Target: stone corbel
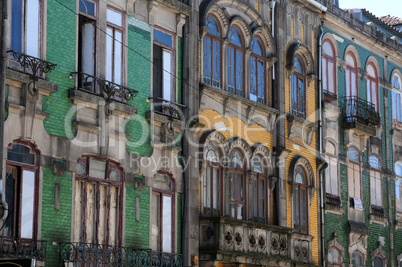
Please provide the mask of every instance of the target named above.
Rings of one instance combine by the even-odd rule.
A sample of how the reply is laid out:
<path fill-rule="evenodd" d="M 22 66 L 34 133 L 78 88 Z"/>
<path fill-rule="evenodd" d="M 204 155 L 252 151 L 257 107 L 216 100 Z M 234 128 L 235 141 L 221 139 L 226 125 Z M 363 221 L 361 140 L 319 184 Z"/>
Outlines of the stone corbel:
<path fill-rule="evenodd" d="M 223 116 L 225 117 L 229 116 L 229 105 L 233 103 L 233 100 L 230 98 L 226 98 L 223 102 Z"/>
<path fill-rule="evenodd" d="M 253 51 L 249 48 L 246 48 L 245 51 L 247 56 L 250 56 L 252 52 Z"/>
<path fill-rule="evenodd" d="M 289 187 L 290 187 L 289 190 L 290 188 L 289 193 L 289 198 L 292 202 L 293 198 L 293 195 L 295 188 L 297 184 L 296 182 L 292 181 L 288 181 Z"/>
<path fill-rule="evenodd" d="M 310 185 L 309 188 L 309 196 L 310 194 L 309 199 L 309 205 L 311 206 L 313 198 L 314 198 L 314 195 L 316 191 L 316 188 L 314 186 Z"/>
<path fill-rule="evenodd" d="M 316 79 L 316 75 L 314 74 L 308 74 L 306 77 L 307 83 L 307 87 L 309 87 L 312 81 Z"/>
<path fill-rule="evenodd" d="M 287 67 L 286 70 L 287 70 L 286 72 L 287 76 L 286 74 L 287 78 L 289 78 L 290 80 L 290 78 L 295 70 L 296 70 L 296 67 L 292 65 L 292 66 Z"/>
<path fill-rule="evenodd" d="M 269 189 L 271 193 L 275 188 L 276 184 L 276 183 L 278 179 L 277 177 L 271 176 L 269 178 Z"/>
<path fill-rule="evenodd" d="M 131 16 L 135 15 L 134 14 L 134 7 L 136 0 L 127 0 L 127 14 Z"/>
<path fill-rule="evenodd" d="M 338 57 L 337 59 L 337 63 L 340 71 L 345 70 L 347 66 L 347 62 L 344 60 Z"/>
<path fill-rule="evenodd" d="M 267 57 L 267 68 L 270 69 L 278 60 L 278 58 L 274 57 Z"/>
<path fill-rule="evenodd" d="M 247 117 L 247 124 L 249 124 L 252 120 L 252 118 L 255 112 L 255 107 L 251 106 L 249 106 L 246 111 Z"/>
<path fill-rule="evenodd" d="M 223 170 L 223 177 L 224 181 L 228 181 L 230 179 L 231 169 L 228 167 L 224 167 Z"/>
<path fill-rule="evenodd" d="M 155 24 L 155 16 L 157 12 L 159 4 L 155 1 L 154 0 L 150 0 L 148 4 L 148 20 L 151 25 Z"/>
<path fill-rule="evenodd" d="M 199 30 L 200 40 L 204 40 L 203 39 L 207 33 L 208 33 L 210 29 L 206 26 L 203 26 L 202 28 L 201 26 Z"/>
<path fill-rule="evenodd" d="M 252 184 L 255 179 L 257 178 L 257 174 L 256 172 L 248 171 L 247 174 L 247 180 L 248 184 Z"/>
<path fill-rule="evenodd" d="M 367 141 L 370 136 L 368 135 L 362 134 L 364 135 L 360 135 L 353 130 L 354 129 L 350 129 L 345 131 L 344 139 L 345 143 L 345 146 L 348 148 L 353 145 L 356 145 L 362 154 L 366 151 L 367 147 Z"/>
<path fill-rule="evenodd" d="M 267 126 L 266 130 L 269 131 L 273 131 L 276 120 L 277 114 L 271 113 L 267 115 Z"/>
<path fill-rule="evenodd" d="M 313 136 L 315 132 L 315 127 L 309 123 L 300 121 L 293 116 L 288 116 L 289 136 L 290 140 L 297 137 L 302 139 L 306 144 L 310 145 L 312 142 Z"/>
<path fill-rule="evenodd" d="M 368 72 L 364 70 L 359 68 L 358 70 L 359 74 L 361 80 L 363 81 L 367 80 L 368 74 Z"/>
<path fill-rule="evenodd" d="M 225 37 L 224 39 L 223 37 L 223 44 L 225 47 L 230 44 L 230 40 L 229 39 Z"/>
<path fill-rule="evenodd" d="M 182 35 L 182 30 L 184 23 L 185 25 L 186 20 L 186 16 L 183 14 L 180 14 L 176 15 L 177 31 L 177 35 L 181 37 Z"/>

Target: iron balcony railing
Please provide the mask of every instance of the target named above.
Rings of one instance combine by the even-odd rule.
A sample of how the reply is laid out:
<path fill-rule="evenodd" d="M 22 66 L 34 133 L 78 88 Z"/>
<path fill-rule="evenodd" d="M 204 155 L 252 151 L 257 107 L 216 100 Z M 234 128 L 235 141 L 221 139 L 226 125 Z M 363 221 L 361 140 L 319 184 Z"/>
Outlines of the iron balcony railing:
<path fill-rule="evenodd" d="M 84 264 L 88 264 L 114 266 L 157 267 L 182 267 L 182 256 L 178 254 L 159 252 L 149 250 L 102 245 L 82 243 L 66 243 L 60 244 L 59 251 L 59 258 L 61 263 L 71 263 L 75 266 L 81 266 Z"/>
<path fill-rule="evenodd" d="M 344 123 L 352 123 L 357 122 L 369 126 L 376 126 L 380 124 L 380 116 L 376 109 L 375 105 L 365 100 L 355 96 L 349 96 L 344 98 L 342 105 L 343 111 L 343 117 Z"/>
<path fill-rule="evenodd" d="M 172 119 L 178 119 L 178 120 L 182 119 L 184 114 L 184 110 L 187 106 L 180 104 L 167 100 L 157 97 L 151 97 L 153 98 L 149 98 L 153 103 L 153 109 L 154 111 L 168 116 Z"/>
<path fill-rule="evenodd" d="M 47 242 L 38 240 L 26 239 L 16 239 L 9 237 L 0 237 L 0 259 L 35 259 L 39 261 L 44 261 L 46 258 L 46 246 Z"/>
<path fill-rule="evenodd" d="M 129 88 L 115 83 L 86 73 L 78 72 L 74 72 L 70 74 L 71 78 L 74 74 L 78 79 L 78 89 L 100 95 L 104 97 L 109 104 L 113 100 L 123 102 L 125 102 L 136 97 L 138 93 L 138 91 Z"/>

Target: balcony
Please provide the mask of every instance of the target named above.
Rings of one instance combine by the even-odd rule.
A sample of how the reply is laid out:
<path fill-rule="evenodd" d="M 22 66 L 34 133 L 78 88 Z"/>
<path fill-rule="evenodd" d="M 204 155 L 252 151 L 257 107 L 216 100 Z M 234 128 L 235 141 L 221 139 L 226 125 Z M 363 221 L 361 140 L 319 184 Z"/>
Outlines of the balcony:
<path fill-rule="evenodd" d="M 311 245 L 312 237 L 298 234 L 292 233 L 293 229 L 289 228 L 246 221 L 242 221 L 231 218 L 223 217 L 204 217 L 200 219 L 200 261 L 222 261 L 240 264 L 246 264 L 269 265 L 273 262 L 278 265 L 283 265 L 296 262 L 311 264 Z"/>
<path fill-rule="evenodd" d="M 104 97 L 107 103 L 110 103 L 112 100 L 124 103 L 136 97 L 139 91 L 134 90 L 107 80 L 103 79 L 97 77 L 86 73 L 78 72 L 74 72 L 70 74 L 70 78 L 76 76 L 78 83 L 78 89 L 84 91 L 97 95 Z"/>
<path fill-rule="evenodd" d="M 59 259 L 61 263 L 72 263 L 73 265 L 82 266 L 82 264 L 91 264 L 113 266 L 128 266 L 147 267 L 151 266 L 160 267 L 182 267 L 182 256 L 178 254 L 159 252 L 148 250 L 103 245 L 80 243 L 65 243 L 60 245 L 59 250 Z"/>
<path fill-rule="evenodd" d="M 353 96 L 351 97 L 347 97 L 341 102 L 342 108 L 343 121 L 343 125 L 345 129 L 356 129 L 360 131 L 364 132 L 370 135 L 370 136 L 374 136 L 376 133 L 375 127 L 379 125 L 381 121 L 380 116 L 376 109 L 375 105 L 363 99 Z"/>
<path fill-rule="evenodd" d="M 35 241 L 31 239 L 20 239 L 20 240 L 8 237 L 0 237 L 0 259 L 17 259 L 21 260 L 30 259 L 35 259 L 39 261 L 44 261 L 46 258 L 46 247 L 47 241 Z"/>
<path fill-rule="evenodd" d="M 186 106 L 167 100 L 157 97 L 153 97 L 148 99 L 151 100 L 153 104 L 153 108 L 154 112 L 168 116 L 170 120 L 176 119 L 177 120 L 182 120 L 184 117 L 184 111 L 186 107 Z"/>

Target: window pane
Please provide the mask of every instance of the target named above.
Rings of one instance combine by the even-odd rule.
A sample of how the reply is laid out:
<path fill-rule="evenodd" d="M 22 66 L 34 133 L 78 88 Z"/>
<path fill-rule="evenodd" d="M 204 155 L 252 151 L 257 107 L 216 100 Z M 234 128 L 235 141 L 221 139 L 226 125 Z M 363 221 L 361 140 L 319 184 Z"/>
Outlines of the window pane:
<path fill-rule="evenodd" d="M 98 161 L 90 158 L 89 161 L 89 176 L 94 178 L 105 179 L 106 169 L 106 162 L 104 161 Z"/>
<path fill-rule="evenodd" d="M 211 167 L 207 167 L 206 172 L 206 196 L 205 203 L 204 203 L 207 208 L 211 208 Z"/>
<path fill-rule="evenodd" d="M 382 258 L 377 256 L 376 258 L 375 256 L 374 263 L 374 267 L 383 267 L 383 260 Z"/>
<path fill-rule="evenodd" d="M 40 8 L 39 0 L 28 0 L 27 3 L 27 9 L 26 13 L 27 18 L 26 27 L 26 54 L 36 57 L 39 57 L 39 6 Z"/>
<path fill-rule="evenodd" d="M 85 235 L 86 233 L 86 238 L 85 242 L 88 243 L 92 243 L 95 241 L 94 238 L 94 232 L 96 221 L 95 215 L 96 213 L 96 205 L 95 194 L 96 196 L 95 188 L 94 184 L 89 184 L 88 182 L 87 186 L 86 191 L 87 200 L 85 214 L 85 222 L 86 228 Z"/>
<path fill-rule="evenodd" d="M 31 171 L 23 170 L 23 174 L 22 188 L 21 192 L 22 192 L 21 218 L 21 238 L 33 238 L 33 227 L 34 205 L 34 200 L 35 178 L 35 173 Z"/>
<path fill-rule="evenodd" d="M 307 218 L 306 209 L 307 205 L 306 202 L 307 198 L 306 194 L 306 190 L 302 189 L 300 189 L 300 215 L 301 221 L 300 223 L 302 232 L 306 232 L 307 230 Z"/>
<path fill-rule="evenodd" d="M 229 188 L 229 192 L 230 200 L 235 200 L 235 173 L 232 172 L 230 175 Z"/>
<path fill-rule="evenodd" d="M 231 43 L 240 47 L 242 46 L 242 44 L 240 36 L 237 30 L 236 29 L 232 29 L 229 34 L 229 38 Z"/>
<path fill-rule="evenodd" d="M 235 204 L 233 203 L 229 203 L 229 215 L 231 218 L 235 218 Z"/>
<path fill-rule="evenodd" d="M 351 96 L 351 86 L 350 82 L 351 78 L 351 74 L 349 69 L 347 69 L 346 72 L 346 96 Z"/>
<path fill-rule="evenodd" d="M 370 171 L 370 190 L 371 200 L 371 204 L 377 205 L 376 204 L 376 188 L 375 188 L 376 186 L 375 173 L 374 171 Z"/>
<path fill-rule="evenodd" d="M 299 230 L 299 211 L 300 208 L 299 203 L 299 190 L 296 186 L 294 194 L 294 205 L 293 203 L 294 211 L 294 228 L 297 230 Z"/>
<path fill-rule="evenodd" d="M 256 77 L 256 58 L 252 57 L 250 59 L 250 100 L 257 102 L 257 96 Z"/>
<path fill-rule="evenodd" d="M 336 158 L 331 157 L 330 159 L 329 166 L 331 178 L 331 194 L 335 195 L 339 195 L 338 190 L 338 185 L 337 180 L 338 182 L 337 167 L 337 163 Z"/>
<path fill-rule="evenodd" d="M 396 120 L 396 110 L 397 106 L 396 99 L 396 94 L 393 90 L 392 95 L 392 102 L 393 116 L 393 120 Z"/>
<path fill-rule="evenodd" d="M 107 9 L 107 21 L 116 25 L 122 27 L 122 14 L 113 10 L 109 9 Z"/>
<path fill-rule="evenodd" d="M 335 81 L 334 72 L 335 74 L 334 65 L 335 65 L 333 61 L 328 61 L 328 91 L 331 93 L 335 94 Z"/>
<path fill-rule="evenodd" d="M 241 202 L 245 201 L 244 200 L 244 196 L 243 193 L 244 195 L 243 184 L 243 175 L 241 174 L 237 174 L 237 200 Z"/>
<path fill-rule="evenodd" d="M 331 44 L 327 41 L 325 42 L 324 42 L 323 46 L 323 50 L 324 54 L 325 54 L 331 57 L 335 57 L 334 56 L 333 50 Z"/>
<path fill-rule="evenodd" d="M 370 156 L 370 161 L 369 159 L 370 167 L 375 169 L 379 169 L 379 159 L 375 156 L 371 155 L 373 156 Z"/>
<path fill-rule="evenodd" d="M 351 94 L 352 92 L 352 96 L 357 96 L 357 90 L 356 85 L 357 85 L 356 83 L 357 79 L 356 81 L 356 76 L 357 76 L 355 72 L 352 72 L 352 76 L 351 83 L 352 88 L 350 89 L 352 89 Z"/>
<path fill-rule="evenodd" d="M 6 181 L 5 194 L 6 192 L 5 199 L 8 206 L 8 213 L 9 215 L 7 219 L 4 223 L 5 223 L 4 228 L 4 236 L 6 236 L 13 237 L 15 233 L 14 232 L 14 216 L 11 215 L 16 213 L 17 206 L 16 208 L 15 198 L 15 194 L 17 179 L 18 179 L 17 168 L 15 167 L 11 167 L 7 166 L 6 173 Z"/>
<path fill-rule="evenodd" d="M 208 81 L 207 79 L 206 83 L 210 83 L 211 73 L 211 41 L 210 39 L 205 37 L 204 40 L 204 77 L 208 78 Z"/>
<path fill-rule="evenodd" d="M 216 209 L 220 209 L 220 174 L 219 169 L 215 168 L 213 168 L 213 208 Z"/>
<path fill-rule="evenodd" d="M 154 30 L 154 41 L 166 46 L 173 48 L 173 37 L 170 35 L 163 32 L 159 31 L 155 29 Z"/>
<path fill-rule="evenodd" d="M 352 148 L 351 147 L 348 151 L 348 156 L 349 160 L 356 162 L 359 162 L 359 156 L 358 151 Z"/>
<path fill-rule="evenodd" d="M 298 82 L 298 100 L 298 112 L 301 112 L 304 116 L 304 104 L 305 100 L 304 91 L 304 84 L 302 79 L 299 79 Z"/>
<path fill-rule="evenodd" d="M 172 251 L 172 202 L 172 198 L 169 196 L 163 196 L 163 230 L 162 239 L 163 237 L 162 251 L 165 252 L 171 253 Z"/>
<path fill-rule="evenodd" d="M 323 58 L 323 62 L 322 67 L 323 68 L 322 73 L 323 76 L 322 77 L 323 81 L 322 79 L 323 89 L 325 91 L 329 91 L 328 84 L 328 78 L 327 63 L 327 59 L 325 58 Z"/>
<path fill-rule="evenodd" d="M 12 148 L 13 149 L 8 149 L 7 159 L 11 161 L 18 162 L 26 164 L 33 165 L 35 164 L 35 155 L 31 153 L 29 148 L 25 146 L 17 144 L 14 144 Z"/>
<path fill-rule="evenodd" d="M 259 217 L 265 218 L 265 202 L 266 198 L 265 193 L 265 181 L 263 180 L 259 180 L 259 213 Z"/>
<path fill-rule="evenodd" d="M 167 51 L 163 51 L 163 99 L 170 101 L 171 101 L 171 92 L 172 86 L 171 71 L 172 57 L 171 53 Z"/>
<path fill-rule="evenodd" d="M 401 116 L 401 94 L 397 94 L 397 103 L 396 107 L 397 111 L 397 119 L 398 121 L 402 121 Z"/>
<path fill-rule="evenodd" d="M 253 216 L 257 217 L 258 215 L 258 208 L 257 210 L 258 204 L 257 205 L 258 198 L 257 200 L 258 194 L 256 194 L 257 190 L 257 181 L 255 178 L 253 181 L 253 188 L 252 192 L 254 192 L 253 197 Z"/>
<path fill-rule="evenodd" d="M 80 11 L 85 13 L 89 15 L 95 16 L 95 3 L 91 2 L 87 0 L 80 0 L 79 9 Z"/>
<path fill-rule="evenodd" d="M 241 219 L 239 220 L 243 219 L 243 205 L 239 204 L 237 204 L 237 219 Z"/>
<path fill-rule="evenodd" d="M 395 171 L 396 175 L 402 177 L 402 164 L 398 163 L 396 163 L 395 166 Z"/>
<path fill-rule="evenodd" d="M 229 47 L 228 50 L 228 91 L 233 93 L 234 91 L 234 54 L 234 49 Z"/>
<path fill-rule="evenodd" d="M 113 69 L 113 64 L 112 66 L 113 60 L 113 28 L 109 27 L 107 28 L 106 43 L 106 80 L 112 81 L 113 79 L 112 75 Z"/>
<path fill-rule="evenodd" d="M 212 34 L 212 35 L 220 37 L 219 36 L 219 31 L 216 23 L 214 19 L 212 18 L 208 18 L 206 24 L 209 29 L 208 34 Z"/>
<path fill-rule="evenodd" d="M 122 84 L 121 78 L 122 74 L 121 67 L 122 69 L 122 34 L 120 31 L 116 31 L 115 33 L 114 52 L 114 78 L 113 82 L 117 83 L 118 84 Z"/>
<path fill-rule="evenodd" d="M 220 86 L 219 81 L 220 83 L 220 43 L 216 41 L 213 41 L 213 74 L 214 86 L 218 87 Z"/>
<path fill-rule="evenodd" d="M 23 8 L 23 0 L 13 0 L 11 4 L 11 50 L 13 50 L 19 52 L 23 52 L 22 49 L 22 43 L 23 21 L 23 12 L 22 14 Z"/>
<path fill-rule="evenodd" d="M 242 52 L 238 51 L 236 51 L 236 94 L 237 94 L 241 96 L 243 95 L 242 89 L 243 91 L 243 56 Z"/>
<path fill-rule="evenodd" d="M 152 196 L 152 208 L 154 208 L 154 212 L 151 212 L 151 224 L 152 230 L 151 228 L 152 239 L 152 243 L 151 247 L 155 250 L 159 251 L 160 249 L 160 226 L 161 228 L 160 219 L 161 214 L 160 205 L 160 195 L 158 194 L 153 193 Z"/>
<path fill-rule="evenodd" d="M 94 52 L 95 42 L 94 44 L 95 31 L 94 26 L 92 22 L 85 22 L 82 26 L 82 72 L 92 75 L 94 75 Z"/>
<path fill-rule="evenodd" d="M 354 166 L 354 181 L 355 197 L 361 199 L 361 190 L 360 171 L 359 166 L 357 164 L 353 164 Z"/>
<path fill-rule="evenodd" d="M 260 103 L 264 103 L 264 97 L 265 89 L 264 91 L 265 86 L 264 77 L 265 72 L 264 70 L 264 66 L 263 62 L 258 60 L 257 62 L 258 66 L 257 77 L 258 95 L 258 102 Z"/>

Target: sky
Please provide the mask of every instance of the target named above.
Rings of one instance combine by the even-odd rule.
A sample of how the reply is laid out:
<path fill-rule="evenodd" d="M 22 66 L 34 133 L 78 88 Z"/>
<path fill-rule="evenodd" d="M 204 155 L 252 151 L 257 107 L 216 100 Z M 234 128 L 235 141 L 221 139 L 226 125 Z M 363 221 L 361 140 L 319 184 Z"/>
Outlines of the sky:
<path fill-rule="evenodd" d="M 339 4 L 341 9 L 350 8 L 365 8 L 376 16 L 379 17 L 386 15 L 396 16 L 397 17 L 402 18 L 402 0 L 379 0 L 381 1 L 375 0 L 339 0 Z"/>

